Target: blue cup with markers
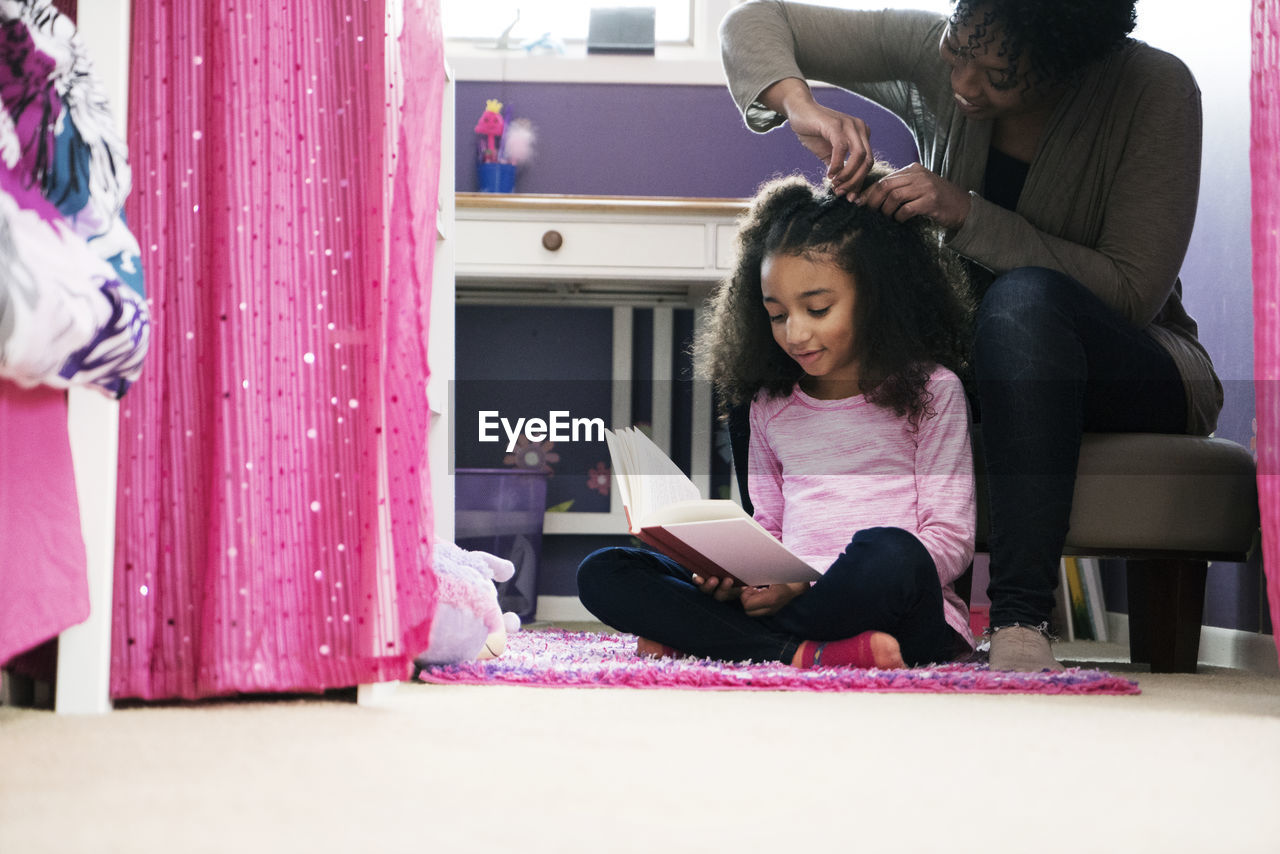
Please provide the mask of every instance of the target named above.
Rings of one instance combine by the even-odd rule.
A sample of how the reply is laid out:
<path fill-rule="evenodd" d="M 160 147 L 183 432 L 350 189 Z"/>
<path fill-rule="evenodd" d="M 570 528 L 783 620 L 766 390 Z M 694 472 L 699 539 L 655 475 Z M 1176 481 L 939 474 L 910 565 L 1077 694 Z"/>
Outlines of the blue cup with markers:
<path fill-rule="evenodd" d="M 481 162 L 477 164 L 478 186 L 480 192 L 493 193 L 510 193 L 514 191 L 517 168 L 515 164 L 498 162 Z"/>

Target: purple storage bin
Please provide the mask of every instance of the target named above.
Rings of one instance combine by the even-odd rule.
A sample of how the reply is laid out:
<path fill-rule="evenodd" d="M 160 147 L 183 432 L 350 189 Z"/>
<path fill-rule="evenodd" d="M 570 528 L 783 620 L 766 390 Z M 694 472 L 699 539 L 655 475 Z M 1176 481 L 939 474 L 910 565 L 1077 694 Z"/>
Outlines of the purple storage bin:
<path fill-rule="evenodd" d="M 499 603 L 503 611 L 514 611 L 524 623 L 534 619 L 537 601 L 537 568 L 540 555 L 544 514 L 546 507 L 547 474 L 540 471 L 513 469 L 456 469 L 455 474 L 455 542 L 464 549 L 484 551 L 512 561 L 515 566 L 515 574 L 509 581 L 498 584 Z"/>

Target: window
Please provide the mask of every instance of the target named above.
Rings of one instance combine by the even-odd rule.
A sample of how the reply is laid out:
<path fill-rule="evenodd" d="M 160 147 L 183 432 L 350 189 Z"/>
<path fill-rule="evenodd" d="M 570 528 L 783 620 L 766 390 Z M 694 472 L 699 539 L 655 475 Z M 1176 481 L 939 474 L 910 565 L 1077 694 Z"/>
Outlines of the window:
<path fill-rule="evenodd" d="M 718 25 L 726 13 L 743 0 L 484 0 L 442 0 L 446 55 L 458 79 L 515 82 L 568 82 L 725 85 L 718 44 Z M 638 6 L 655 6 L 656 49 L 653 57 L 619 56 L 586 53 L 586 39 L 591 8 Z M 949 0 L 816 0 L 826 5 L 858 9 L 915 8 L 945 14 L 952 8 Z M 495 49 L 510 26 L 503 50 Z"/>
<path fill-rule="evenodd" d="M 915 9 L 943 14 L 950 14 L 952 7 L 952 0 L 907 0 L 907 2 L 895 2 L 883 0 L 815 0 L 815 5 L 821 5 L 849 9 L 856 9 L 877 10 L 887 8 Z"/>
<path fill-rule="evenodd" d="M 650 5 L 655 7 L 655 40 L 660 43 L 688 43 L 692 41 L 693 0 L 490 0 L 481 4 L 471 0 L 445 0 L 442 7 L 444 31 L 448 38 L 496 42 L 506 29 L 511 25 L 510 42 L 513 46 L 539 39 L 545 34 L 561 41 L 586 41 L 590 9 Z"/>

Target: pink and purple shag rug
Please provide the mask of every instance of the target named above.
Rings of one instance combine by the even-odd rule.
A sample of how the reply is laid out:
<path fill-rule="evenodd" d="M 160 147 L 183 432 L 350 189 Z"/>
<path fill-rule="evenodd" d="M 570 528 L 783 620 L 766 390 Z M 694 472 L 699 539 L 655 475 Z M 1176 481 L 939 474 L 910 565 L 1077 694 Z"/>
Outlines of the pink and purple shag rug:
<path fill-rule="evenodd" d="M 984 663 L 958 663 L 900 670 L 861 669 L 844 667 L 803 670 L 778 663 L 730 663 L 694 658 L 641 658 L 635 654 L 635 636 L 547 629 L 520 631 L 509 636 L 505 652 L 495 659 L 427 667 L 417 677 L 422 681 L 435 684 L 495 684 L 579 688 L 658 688 L 700 690 L 758 690 L 781 691 L 1066 694 L 1139 694 L 1137 683 L 1100 670 L 1071 668 L 1059 673 L 1019 673 L 990 671 Z"/>

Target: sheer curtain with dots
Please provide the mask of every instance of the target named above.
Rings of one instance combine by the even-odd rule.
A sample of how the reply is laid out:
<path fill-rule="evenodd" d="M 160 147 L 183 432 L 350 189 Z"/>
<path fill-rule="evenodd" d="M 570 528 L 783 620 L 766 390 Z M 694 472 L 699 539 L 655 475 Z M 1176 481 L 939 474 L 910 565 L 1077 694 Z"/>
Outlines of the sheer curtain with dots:
<path fill-rule="evenodd" d="M 434 240 L 444 76 L 438 0 L 356 0 L 345 2 L 250 0 L 134 1 L 129 132 L 135 189 L 127 214 L 143 250 L 155 320 L 150 369 L 122 404 L 111 690 L 113 698 L 193 698 L 241 692 L 312 691 L 405 677 L 413 655 L 426 646 L 437 588 L 430 567 L 431 519 L 426 452 L 427 311 Z"/>

